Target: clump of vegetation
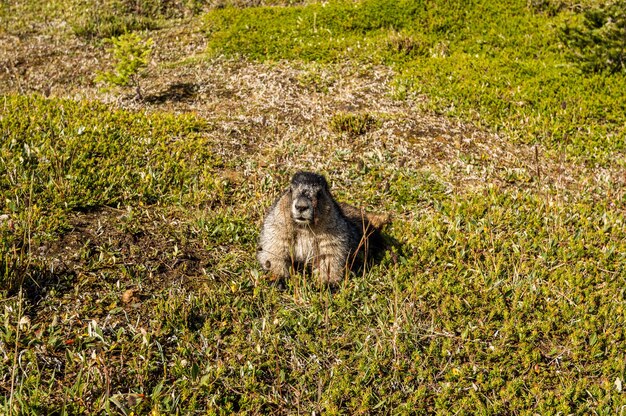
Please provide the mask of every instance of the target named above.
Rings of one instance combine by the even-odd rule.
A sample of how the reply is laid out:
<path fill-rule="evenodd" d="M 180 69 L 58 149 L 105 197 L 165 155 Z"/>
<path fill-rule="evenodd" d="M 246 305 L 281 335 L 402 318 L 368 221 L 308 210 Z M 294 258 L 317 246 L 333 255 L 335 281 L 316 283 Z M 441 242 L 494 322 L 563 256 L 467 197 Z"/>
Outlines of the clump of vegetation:
<path fill-rule="evenodd" d="M 571 52 L 570 59 L 577 63 L 584 72 L 599 72 L 604 71 L 615 72 L 626 71 L 626 0 L 616 0 L 603 5 L 587 9 L 584 13 L 584 20 L 582 25 L 566 25 L 562 30 L 561 39 Z"/>
<path fill-rule="evenodd" d="M 162 26 L 166 19 L 197 14 L 202 8 L 203 0 L 174 1 L 170 0 L 107 0 L 94 5 L 88 5 L 85 10 L 72 20 L 72 29 L 77 36 L 88 38 L 108 38 L 121 35 L 128 32 L 140 30 L 154 30 Z"/>
<path fill-rule="evenodd" d="M 148 65 L 153 46 L 153 42 L 152 38 L 144 39 L 136 33 L 128 33 L 118 37 L 114 37 L 110 39 L 112 46 L 109 52 L 112 54 L 116 64 L 112 70 L 100 73 L 96 78 L 96 82 L 104 82 L 110 85 L 125 87 L 132 86 L 135 90 L 135 98 L 139 99 L 143 99 L 141 88 L 140 79 Z"/>
<path fill-rule="evenodd" d="M 395 57 L 400 59 L 405 58 L 409 58 L 415 55 L 425 55 L 429 53 L 430 45 L 422 39 L 420 39 L 408 34 L 397 32 L 392 32 L 386 41 L 386 45 L 389 52 Z"/>
<path fill-rule="evenodd" d="M 338 134 L 345 133 L 351 136 L 358 136 L 366 133 L 378 124 L 378 121 L 375 117 L 368 113 L 357 113 L 359 114 L 341 112 L 334 115 L 329 122 L 329 126 L 331 130 Z"/>

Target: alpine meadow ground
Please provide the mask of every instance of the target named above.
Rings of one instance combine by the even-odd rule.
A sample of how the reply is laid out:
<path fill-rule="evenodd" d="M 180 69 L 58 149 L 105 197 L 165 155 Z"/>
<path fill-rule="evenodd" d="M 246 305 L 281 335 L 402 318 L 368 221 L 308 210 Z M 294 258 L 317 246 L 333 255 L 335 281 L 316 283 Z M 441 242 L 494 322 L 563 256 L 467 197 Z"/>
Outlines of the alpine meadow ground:
<path fill-rule="evenodd" d="M 626 187 L 624 70 L 586 70 L 571 59 L 574 52 L 563 37 L 567 27 L 584 27 L 586 16 L 604 16 L 598 2 L 543 1 L 471 2 L 362 0 L 358 1 L 200 1 L 174 2 L 65 0 L 35 1 L 1 2 L 0 8 L 0 414 L 103 414 L 620 414 L 626 405 L 624 386 L 626 374 Z M 335 290 L 320 289 L 306 272 L 292 276 L 282 288 L 268 281 L 255 259 L 259 227 L 266 211 L 297 169 L 324 173 L 336 199 L 393 217 L 383 232 L 390 249 L 370 269 L 349 275 Z M 153 41 L 151 58 L 141 74 L 141 100 L 132 90 L 108 88 L 95 80 L 98 73 L 115 67 L 107 40 L 130 31 Z"/>

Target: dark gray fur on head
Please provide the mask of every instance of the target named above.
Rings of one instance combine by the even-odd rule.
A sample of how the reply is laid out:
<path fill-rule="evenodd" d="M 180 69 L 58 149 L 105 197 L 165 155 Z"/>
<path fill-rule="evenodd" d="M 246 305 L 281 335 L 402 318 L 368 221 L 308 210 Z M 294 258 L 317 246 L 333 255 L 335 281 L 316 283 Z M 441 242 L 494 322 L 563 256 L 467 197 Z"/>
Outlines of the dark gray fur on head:
<path fill-rule="evenodd" d="M 295 174 L 292 178 L 291 183 L 292 186 L 305 185 L 320 187 L 325 189 L 329 188 L 326 179 L 321 175 L 316 173 L 300 171 Z"/>
<path fill-rule="evenodd" d="M 325 215 L 332 209 L 331 205 L 334 203 L 328 189 L 328 185 L 325 178 L 321 175 L 310 172 L 298 172 L 293 176 L 289 190 L 291 198 L 291 216 L 296 226 L 304 226 L 309 227 L 317 225 L 320 216 Z"/>

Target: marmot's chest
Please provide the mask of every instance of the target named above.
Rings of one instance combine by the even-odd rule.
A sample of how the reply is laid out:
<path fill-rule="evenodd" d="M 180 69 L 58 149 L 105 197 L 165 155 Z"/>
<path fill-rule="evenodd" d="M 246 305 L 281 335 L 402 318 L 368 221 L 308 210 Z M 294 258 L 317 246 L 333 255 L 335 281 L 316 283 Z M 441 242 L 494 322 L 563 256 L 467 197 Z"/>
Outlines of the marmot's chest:
<path fill-rule="evenodd" d="M 318 239 L 314 233 L 309 229 L 296 230 L 294 241 L 293 254 L 295 261 L 303 263 L 309 263 L 319 254 L 319 244 Z"/>

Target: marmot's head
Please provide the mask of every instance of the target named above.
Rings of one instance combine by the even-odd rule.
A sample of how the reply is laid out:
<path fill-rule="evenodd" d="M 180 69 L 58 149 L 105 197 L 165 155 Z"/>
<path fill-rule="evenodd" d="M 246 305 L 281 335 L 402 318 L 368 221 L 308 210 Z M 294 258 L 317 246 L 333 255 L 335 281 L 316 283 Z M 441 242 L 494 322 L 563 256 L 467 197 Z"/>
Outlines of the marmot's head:
<path fill-rule="evenodd" d="M 293 176 L 289 190 L 291 194 L 291 214 L 292 218 L 297 225 L 304 226 L 312 225 L 317 223 L 321 215 L 324 215 L 328 213 L 332 200 L 328 189 L 328 185 L 324 177 L 318 174 L 309 172 L 298 172 Z"/>

